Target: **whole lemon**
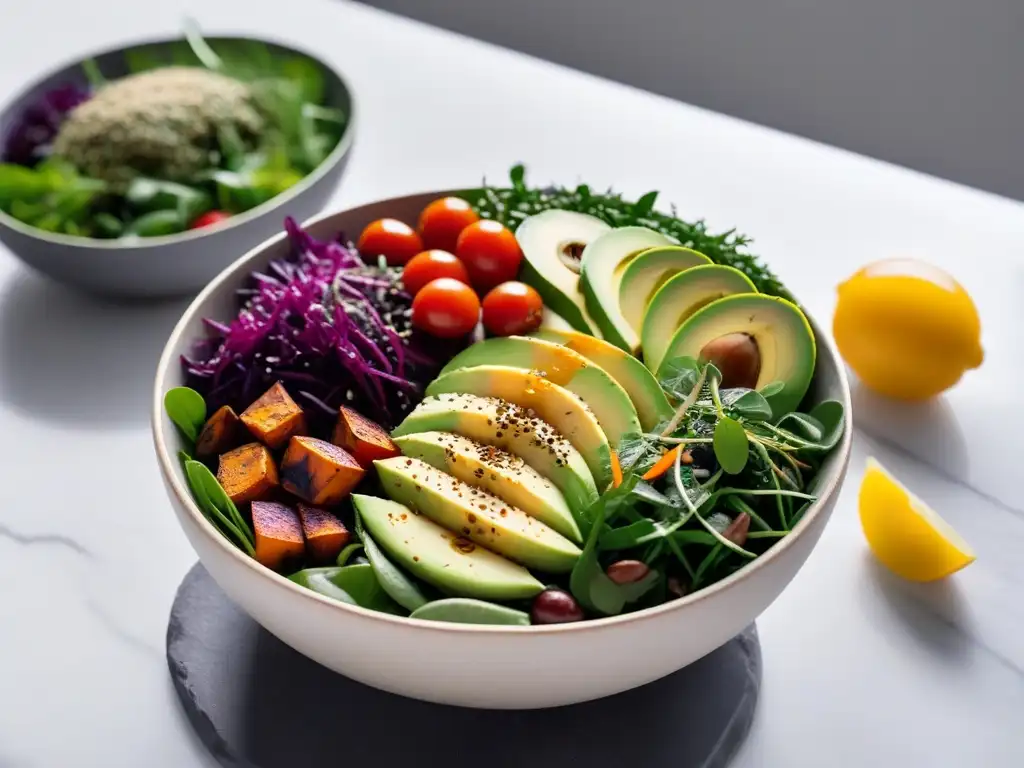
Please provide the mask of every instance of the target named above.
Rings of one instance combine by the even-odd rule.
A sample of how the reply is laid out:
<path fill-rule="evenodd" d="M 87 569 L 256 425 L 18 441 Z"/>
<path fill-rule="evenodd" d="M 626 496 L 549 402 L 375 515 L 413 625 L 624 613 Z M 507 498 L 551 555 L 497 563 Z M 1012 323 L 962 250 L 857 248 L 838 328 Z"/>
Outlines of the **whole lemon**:
<path fill-rule="evenodd" d="M 921 400 L 937 395 L 957 383 L 965 371 L 979 367 L 984 357 L 980 341 L 980 321 L 975 305 L 963 287 L 947 273 L 923 261 L 912 259 L 887 259 L 865 266 L 840 285 L 833 323 L 833 334 L 841 356 L 868 388 L 886 396 L 908 400 Z"/>

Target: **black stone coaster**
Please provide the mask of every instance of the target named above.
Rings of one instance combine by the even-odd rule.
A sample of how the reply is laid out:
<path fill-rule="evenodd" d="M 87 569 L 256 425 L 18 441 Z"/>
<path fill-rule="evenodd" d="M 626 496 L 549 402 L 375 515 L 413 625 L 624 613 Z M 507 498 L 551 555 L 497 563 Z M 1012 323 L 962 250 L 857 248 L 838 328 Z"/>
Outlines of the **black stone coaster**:
<path fill-rule="evenodd" d="M 753 719 L 761 680 L 761 650 L 754 625 L 719 649 L 681 671 L 640 688 L 597 701 L 549 709 L 518 711 L 481 710 L 437 705 L 378 691 L 332 672 L 296 652 L 262 629 L 226 596 L 198 563 L 183 580 L 172 608 L 167 637 L 167 659 L 176 690 L 198 735 L 222 765 L 250 768 L 313 768 L 317 766 L 420 766 L 444 768 L 562 768 L 576 764 L 596 768 L 717 768 L 728 764 L 747 735 Z"/>

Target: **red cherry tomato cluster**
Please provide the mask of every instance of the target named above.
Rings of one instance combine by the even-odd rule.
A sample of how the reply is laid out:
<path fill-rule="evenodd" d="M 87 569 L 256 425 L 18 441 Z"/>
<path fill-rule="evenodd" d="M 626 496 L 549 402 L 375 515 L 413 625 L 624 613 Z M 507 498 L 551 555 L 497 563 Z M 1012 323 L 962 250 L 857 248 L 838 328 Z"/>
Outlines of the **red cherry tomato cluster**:
<path fill-rule="evenodd" d="M 406 289 L 413 295 L 412 322 L 419 329 L 442 338 L 456 338 L 470 333 L 481 319 L 486 330 L 493 335 L 523 334 L 535 330 L 541 323 L 543 308 L 541 297 L 533 288 L 516 280 L 522 260 L 522 252 L 514 235 L 499 222 L 481 219 L 466 201 L 452 196 L 433 201 L 421 211 L 415 230 L 400 220 L 387 218 L 371 222 L 361 234 L 356 246 L 364 258 L 383 256 L 389 265 L 403 267 L 402 279 Z"/>

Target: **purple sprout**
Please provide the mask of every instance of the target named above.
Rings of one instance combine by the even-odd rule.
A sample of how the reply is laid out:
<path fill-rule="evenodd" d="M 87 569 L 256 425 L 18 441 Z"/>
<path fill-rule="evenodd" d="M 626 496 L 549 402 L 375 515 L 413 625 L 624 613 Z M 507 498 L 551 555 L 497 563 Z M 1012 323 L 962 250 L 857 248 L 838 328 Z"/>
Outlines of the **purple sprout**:
<path fill-rule="evenodd" d="M 263 272 L 253 273 L 247 285 L 238 291 L 241 307 L 235 319 L 226 324 L 206 319 L 207 338 L 199 341 L 182 361 L 188 385 L 203 394 L 211 411 L 228 404 L 239 413 L 274 383 L 280 380 L 313 419 L 315 431 L 328 431 L 339 406 L 347 404 L 390 429 L 419 401 L 424 387 L 457 349 L 433 337 L 424 338 L 410 326 L 411 296 L 401 288 L 399 271 L 365 265 L 354 248 L 339 241 L 316 241 L 289 217 L 284 224 L 293 250 L 288 258 L 272 261 Z"/>

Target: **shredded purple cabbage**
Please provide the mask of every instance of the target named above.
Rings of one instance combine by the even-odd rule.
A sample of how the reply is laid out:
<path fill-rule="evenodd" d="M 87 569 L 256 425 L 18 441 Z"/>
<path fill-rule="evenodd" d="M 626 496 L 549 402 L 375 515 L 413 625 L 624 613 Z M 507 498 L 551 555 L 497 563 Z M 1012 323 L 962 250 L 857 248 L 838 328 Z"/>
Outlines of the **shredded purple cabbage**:
<path fill-rule="evenodd" d="M 351 245 L 315 240 L 289 217 L 284 222 L 293 249 L 289 258 L 270 262 L 265 272 L 252 274 L 247 285 L 238 291 L 241 307 L 237 317 L 228 324 L 208 319 L 203 322 L 209 333 L 182 361 L 188 384 L 203 395 L 210 411 L 228 404 L 239 413 L 278 380 L 326 432 L 340 405 L 348 405 L 390 429 L 421 399 L 423 388 L 457 349 L 432 337 L 423 337 L 410 326 L 411 296 L 400 287 L 398 270 L 365 265 Z"/>
<path fill-rule="evenodd" d="M 32 167 L 48 156 L 52 142 L 65 118 L 76 107 L 90 98 L 90 91 L 77 85 L 66 84 L 45 92 L 33 103 L 28 106 L 15 122 L 3 142 L 3 161 Z"/>

